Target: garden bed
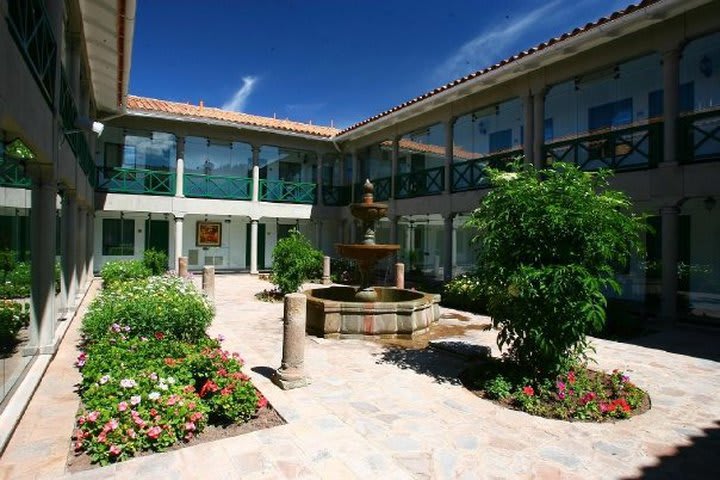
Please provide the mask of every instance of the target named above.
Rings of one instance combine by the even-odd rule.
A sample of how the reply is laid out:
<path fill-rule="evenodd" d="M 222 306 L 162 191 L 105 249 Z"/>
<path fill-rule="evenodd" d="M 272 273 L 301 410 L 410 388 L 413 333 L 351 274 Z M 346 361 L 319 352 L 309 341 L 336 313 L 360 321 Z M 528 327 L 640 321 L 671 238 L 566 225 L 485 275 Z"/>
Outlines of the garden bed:
<path fill-rule="evenodd" d="M 460 379 L 465 387 L 479 397 L 493 401 L 499 405 L 541 417 L 573 421 L 603 422 L 625 419 L 642 414 L 652 408 L 649 395 L 631 382 L 628 376 L 617 370 L 610 373 L 600 372 L 583 367 L 577 367 L 554 379 L 540 382 L 528 380 L 509 362 L 494 359 L 477 362 L 460 374 Z"/>

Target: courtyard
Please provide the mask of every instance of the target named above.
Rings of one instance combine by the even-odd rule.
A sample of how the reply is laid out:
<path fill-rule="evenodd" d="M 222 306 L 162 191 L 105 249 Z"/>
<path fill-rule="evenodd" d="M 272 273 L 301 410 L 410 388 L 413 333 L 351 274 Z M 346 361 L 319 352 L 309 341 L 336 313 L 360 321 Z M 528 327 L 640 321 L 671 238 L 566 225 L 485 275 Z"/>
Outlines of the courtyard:
<path fill-rule="evenodd" d="M 287 423 L 280 426 L 71 474 L 67 469 L 70 442 L 79 401 L 74 389 L 81 377 L 74 365 L 80 318 L 100 284 L 95 280 L 16 430 L 0 461 L 0 478 L 372 478 L 690 478 L 718 476 L 720 466 L 713 460 L 720 444 L 720 374 L 716 332 L 685 327 L 623 343 L 593 339 L 598 369 L 624 371 L 652 397 L 652 410 L 628 420 L 598 424 L 550 420 L 507 409 L 469 393 L 457 379 L 468 360 L 439 346 L 460 343 L 490 346 L 496 356 L 495 333 L 482 327 L 489 324 L 489 318 L 441 308 L 440 326 L 449 335 L 432 348 L 416 344 L 400 348 L 384 341 L 330 340 L 305 336 L 305 368 L 312 381 L 308 387 L 286 391 L 279 390 L 268 378 L 280 364 L 282 345 L 282 304 L 257 301 L 254 294 L 271 286 L 268 282 L 246 275 L 217 275 L 216 280 L 216 316 L 208 334 L 225 336 L 224 348 L 239 352 L 245 360 L 245 371 Z"/>

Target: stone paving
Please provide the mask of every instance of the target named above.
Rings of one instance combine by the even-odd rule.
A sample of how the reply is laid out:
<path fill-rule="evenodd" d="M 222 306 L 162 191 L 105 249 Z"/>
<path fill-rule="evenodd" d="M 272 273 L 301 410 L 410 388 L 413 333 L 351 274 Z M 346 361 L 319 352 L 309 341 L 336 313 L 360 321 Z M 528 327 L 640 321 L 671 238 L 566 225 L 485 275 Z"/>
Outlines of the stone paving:
<path fill-rule="evenodd" d="M 61 477 L 72 428 L 72 405 L 55 410 L 57 399 L 73 404 L 68 393 L 78 378 L 71 371 L 77 325 L 73 325 L 0 462 L 0 478 L 319 478 L 343 479 L 348 478 L 667 478 L 720 477 L 720 464 L 715 460 L 720 447 L 720 374 L 718 332 L 681 332 L 704 346 L 703 355 L 692 357 L 626 343 L 594 340 L 599 368 L 627 370 L 634 381 L 651 393 L 653 408 L 645 414 L 626 421 L 605 424 L 571 423 L 539 418 L 506 409 L 471 395 L 454 379 L 463 366 L 463 359 L 432 349 L 394 349 L 374 341 L 306 338 L 306 370 L 313 380 L 309 387 L 281 392 L 266 376 L 280 364 L 282 337 L 282 305 L 255 301 L 253 294 L 271 285 L 250 276 L 220 276 L 216 278 L 217 316 L 210 333 L 226 336 L 225 348 L 240 352 L 254 381 L 288 423 L 287 425 Z M 497 353 L 492 331 L 469 329 L 449 340 L 488 345 Z M 478 325 L 488 322 L 486 317 L 474 316 L 466 324 Z"/>

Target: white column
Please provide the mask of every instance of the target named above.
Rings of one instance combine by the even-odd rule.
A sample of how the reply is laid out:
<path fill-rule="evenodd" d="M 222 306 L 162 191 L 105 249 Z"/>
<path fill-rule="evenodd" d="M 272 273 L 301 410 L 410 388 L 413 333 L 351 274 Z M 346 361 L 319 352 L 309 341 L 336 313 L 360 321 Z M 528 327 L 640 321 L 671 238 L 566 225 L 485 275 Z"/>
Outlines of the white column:
<path fill-rule="evenodd" d="M 661 313 L 663 321 L 666 326 L 671 326 L 676 319 L 677 307 L 678 273 L 677 265 L 678 261 L 679 210 L 676 206 L 673 206 L 661 208 L 661 250 L 662 266 L 661 283 L 662 287 L 661 296 Z"/>
<path fill-rule="evenodd" d="M 668 164 L 677 163 L 677 121 L 679 113 L 679 72 L 680 48 L 674 48 L 663 52 L 663 82 L 664 150 L 663 163 Z"/>
<path fill-rule="evenodd" d="M 31 314 L 30 337 L 27 346 L 23 348 L 23 355 L 32 355 L 39 351 L 40 354 L 54 354 L 54 338 L 56 322 L 54 269 L 55 265 L 56 196 L 57 190 L 54 181 L 40 184 L 33 183 L 31 198 L 31 233 L 30 245 L 32 262 L 31 277 L 31 299 L 32 305 Z"/>
<path fill-rule="evenodd" d="M 252 148 L 252 202 L 259 202 L 260 180 L 259 164 L 260 158 L 260 147 L 253 145 Z"/>
<path fill-rule="evenodd" d="M 250 274 L 257 275 L 258 273 L 258 219 L 251 219 L 250 228 L 251 228 L 250 235 Z"/>
<path fill-rule="evenodd" d="M 543 157 L 544 135 L 545 98 L 546 89 L 542 87 L 542 89 L 534 93 L 533 100 L 533 163 L 537 169 L 545 167 L 545 160 Z"/>
<path fill-rule="evenodd" d="M 453 146 L 455 118 L 452 118 L 445 122 L 445 146 L 444 183 L 444 193 L 449 195 L 452 191 L 452 168 L 454 157 L 454 148 Z"/>
<path fill-rule="evenodd" d="M 524 123 L 523 130 L 524 134 L 523 143 L 523 150 L 525 157 L 525 163 L 532 164 L 534 165 L 534 158 L 533 154 L 534 144 L 534 119 L 533 106 L 534 100 L 529 91 L 522 97 L 524 112 Z"/>
<path fill-rule="evenodd" d="M 444 243 L 443 247 L 444 257 L 444 269 L 443 278 L 445 282 L 449 282 L 452 278 L 453 274 L 454 256 L 453 258 L 454 250 L 454 222 L 453 220 L 455 215 L 452 213 L 444 216 Z"/>
<path fill-rule="evenodd" d="M 175 248 L 174 257 L 175 255 L 174 268 L 179 272 L 179 259 L 183 254 L 183 229 L 184 217 L 175 215 Z"/>
<path fill-rule="evenodd" d="M 64 192 L 62 204 L 62 222 L 63 226 L 62 230 L 63 242 L 62 261 L 63 279 L 65 295 L 65 306 L 67 311 L 72 311 L 75 306 L 78 283 L 77 271 L 75 267 L 77 251 L 77 232 L 78 228 L 77 221 L 78 209 L 75 191 L 68 190 Z"/>
<path fill-rule="evenodd" d="M 175 194 L 176 197 L 184 197 L 184 169 L 185 137 L 178 137 L 177 142 L 176 175 Z"/>

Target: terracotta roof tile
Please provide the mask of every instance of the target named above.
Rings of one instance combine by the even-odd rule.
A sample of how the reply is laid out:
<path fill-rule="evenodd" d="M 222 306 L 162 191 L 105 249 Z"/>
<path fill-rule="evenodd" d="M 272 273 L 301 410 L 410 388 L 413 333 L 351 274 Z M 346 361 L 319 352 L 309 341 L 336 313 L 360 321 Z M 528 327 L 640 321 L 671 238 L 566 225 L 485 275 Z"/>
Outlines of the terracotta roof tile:
<path fill-rule="evenodd" d="M 555 44 L 586 32 L 638 10 L 662 1 L 663 0 L 642 0 L 636 4 L 632 4 L 621 10 L 616 11 L 595 21 L 576 28 L 571 31 L 550 39 L 535 46 L 504 59 L 493 65 L 469 74 L 425 93 L 421 95 L 348 127 L 339 132 L 339 134 L 346 133 L 414 104 L 494 70 L 549 47 Z"/>
<path fill-rule="evenodd" d="M 203 119 L 208 119 L 277 130 L 286 131 L 315 136 L 329 138 L 338 133 L 339 129 L 330 127 L 272 118 L 224 110 L 216 108 L 144 97 L 128 95 L 127 100 L 127 108 L 129 112 L 136 111 L 150 112 Z"/>

